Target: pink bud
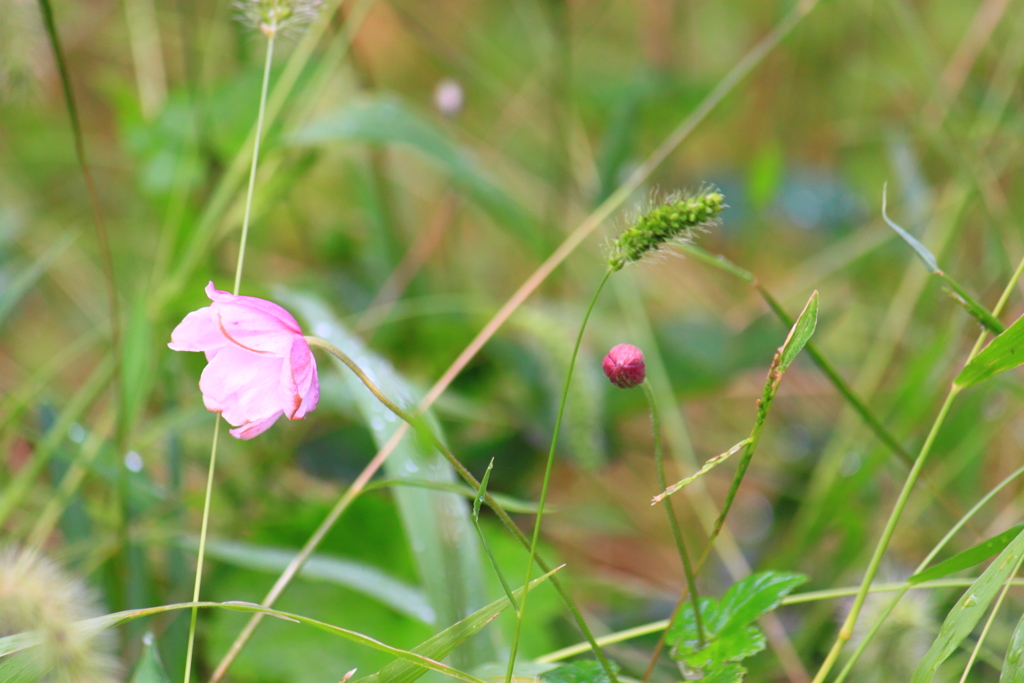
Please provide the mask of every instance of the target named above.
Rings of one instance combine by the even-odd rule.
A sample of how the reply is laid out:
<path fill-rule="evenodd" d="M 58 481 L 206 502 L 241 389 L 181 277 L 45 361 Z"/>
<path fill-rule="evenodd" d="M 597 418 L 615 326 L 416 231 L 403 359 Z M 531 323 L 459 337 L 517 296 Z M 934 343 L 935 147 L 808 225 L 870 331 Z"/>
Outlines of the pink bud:
<path fill-rule="evenodd" d="M 613 384 L 621 388 L 632 388 L 642 383 L 646 375 L 644 356 L 640 348 L 627 344 L 619 344 L 612 348 L 605 357 L 602 364 L 603 370 L 606 375 Z"/>
<path fill-rule="evenodd" d="M 301 419 L 316 407 L 319 397 L 319 386 L 315 360 L 297 322 L 286 310 L 274 303 L 254 297 L 238 296 L 214 289 L 212 281 L 205 289 L 213 304 L 188 314 L 172 333 L 169 346 L 172 350 L 205 352 L 208 362 L 199 383 L 207 409 L 221 414 L 233 427 L 231 435 L 241 439 L 251 439 L 266 430 L 283 414 L 293 420 Z"/>

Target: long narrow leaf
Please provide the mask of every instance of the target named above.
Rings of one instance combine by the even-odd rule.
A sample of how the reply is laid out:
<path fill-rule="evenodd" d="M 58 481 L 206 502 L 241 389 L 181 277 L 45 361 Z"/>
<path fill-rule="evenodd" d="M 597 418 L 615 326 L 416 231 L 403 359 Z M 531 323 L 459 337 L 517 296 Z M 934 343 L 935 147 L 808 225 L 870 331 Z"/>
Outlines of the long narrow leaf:
<path fill-rule="evenodd" d="M 969 362 L 956 378 L 955 383 L 961 387 L 968 387 L 979 383 L 1000 373 L 1024 364 L 1024 315 L 1003 332 L 994 338 L 991 343 Z"/>
<path fill-rule="evenodd" d="M 916 584 L 941 578 L 978 564 L 1002 551 L 1024 528 L 1024 523 L 1013 527 L 1004 532 L 982 542 L 926 570 L 913 575 L 907 581 L 911 584 Z"/>
<path fill-rule="evenodd" d="M 1024 552 L 1024 533 L 1019 533 L 1015 538 L 968 589 L 948 614 L 935 641 L 918 665 L 912 678 L 912 683 L 928 683 L 941 665 L 960 645 L 973 630 L 987 610 L 1002 586 L 1010 576 Z"/>

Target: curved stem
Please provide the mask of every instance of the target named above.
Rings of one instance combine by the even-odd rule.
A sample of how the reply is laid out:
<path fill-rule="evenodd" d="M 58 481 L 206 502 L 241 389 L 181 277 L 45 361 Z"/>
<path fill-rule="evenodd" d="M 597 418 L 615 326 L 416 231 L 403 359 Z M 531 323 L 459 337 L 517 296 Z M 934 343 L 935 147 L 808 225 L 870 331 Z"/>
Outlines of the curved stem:
<path fill-rule="evenodd" d="M 612 271 L 608 269 L 601 279 L 591 299 L 578 331 L 565 379 L 558 409 L 543 480 L 529 553 L 525 576 L 526 585 L 530 582 L 543 516 L 544 508 L 549 487 L 551 474 L 566 403 L 576 360 L 586 326 L 598 298 Z M 524 593 L 521 600 L 512 641 L 505 683 L 511 683 L 515 661 L 517 654 L 525 611 L 527 594 Z"/>
<path fill-rule="evenodd" d="M 310 346 L 325 350 L 352 370 L 377 399 L 396 415 L 414 429 L 442 454 L 460 477 L 472 488 L 479 490 L 481 484 L 427 426 L 423 420 L 399 407 L 386 397 L 353 360 L 346 354 L 331 343 L 316 337 L 309 336 L 305 337 Z M 579 609 L 557 577 L 553 575 L 549 580 L 570 612 L 595 655 L 613 683 L 619 683 L 614 669 L 602 650 Z M 525 549 L 531 548 L 531 543 L 492 494 L 484 490 L 484 501 L 509 531 Z M 538 555 L 534 559 L 543 572 L 551 572 L 551 566 Z"/>
<path fill-rule="evenodd" d="M 667 497 L 664 501 L 667 517 L 683 567 L 688 589 L 694 608 L 695 621 L 699 644 L 703 646 L 705 639 L 703 623 L 700 611 L 699 598 L 695 581 L 695 577 L 671 500 Z M 667 488 L 667 482 L 665 474 L 660 419 L 654 392 L 649 381 L 645 379 L 641 385 L 650 410 L 654 445 L 654 453 L 659 489 L 664 492 Z"/>
<path fill-rule="evenodd" d="M 221 420 L 219 414 L 216 420 L 208 472 L 206 492 L 204 506 L 193 595 L 193 602 L 198 603 L 199 599 L 207 533 L 217 450 Z M 193 606 L 191 613 L 190 624 L 185 667 L 184 682 L 188 683 L 190 679 L 197 617 L 197 607 Z"/>
<path fill-rule="evenodd" d="M 237 261 L 233 292 L 236 296 L 239 291 L 244 262 L 254 189 L 267 99 L 270 73 L 276 34 L 276 29 L 269 29 L 268 44 L 264 68 L 253 155 L 251 165 L 245 207 L 239 253 Z"/>

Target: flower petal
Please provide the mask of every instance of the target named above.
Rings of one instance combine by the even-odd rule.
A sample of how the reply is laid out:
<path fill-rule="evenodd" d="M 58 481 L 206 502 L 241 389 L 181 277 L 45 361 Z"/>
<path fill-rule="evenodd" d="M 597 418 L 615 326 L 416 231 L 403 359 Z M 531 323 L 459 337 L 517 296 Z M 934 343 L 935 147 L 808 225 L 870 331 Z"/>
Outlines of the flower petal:
<path fill-rule="evenodd" d="M 233 437 L 244 440 L 252 439 L 265 431 L 276 422 L 276 421 L 282 414 L 279 412 L 263 420 L 253 422 L 249 422 L 231 430 L 229 432 Z"/>
<path fill-rule="evenodd" d="M 239 345 L 254 351 L 284 356 L 289 353 L 293 337 L 301 336 L 301 329 L 293 317 L 283 308 L 272 302 L 254 297 L 238 296 L 215 289 L 212 282 L 206 287 L 206 292 L 213 302 L 212 306 L 222 331 L 229 339 Z"/>
<path fill-rule="evenodd" d="M 283 363 L 280 389 L 282 405 L 285 415 L 294 420 L 301 419 L 309 412 L 315 409 L 319 398 L 319 384 L 315 359 L 305 339 L 297 336 L 293 342 L 290 353 Z"/>
<path fill-rule="evenodd" d="M 223 333 L 210 307 L 204 307 L 188 314 L 171 333 L 171 341 L 168 345 L 172 350 L 183 351 L 206 352 L 208 360 L 215 356 L 218 351 L 230 342 Z"/>
<path fill-rule="evenodd" d="M 230 425 L 237 426 L 265 419 L 282 411 L 280 399 L 280 381 L 283 359 L 273 355 L 257 353 L 229 344 L 215 356 L 204 370 L 200 380 L 200 386 L 206 407 L 213 412 L 221 412 Z"/>

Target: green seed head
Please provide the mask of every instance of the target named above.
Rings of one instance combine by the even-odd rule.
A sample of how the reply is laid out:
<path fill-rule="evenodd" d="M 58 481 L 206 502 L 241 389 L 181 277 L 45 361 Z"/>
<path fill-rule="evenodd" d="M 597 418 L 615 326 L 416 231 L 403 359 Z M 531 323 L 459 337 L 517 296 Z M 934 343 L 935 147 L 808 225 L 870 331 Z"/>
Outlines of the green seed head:
<path fill-rule="evenodd" d="M 608 258 L 609 267 L 613 272 L 622 269 L 626 264 L 638 261 L 646 254 L 657 250 L 667 243 L 692 241 L 695 235 L 716 223 L 724 206 L 724 197 L 718 190 L 708 190 L 691 197 L 671 196 L 653 208 L 643 213 L 612 243 Z"/>

